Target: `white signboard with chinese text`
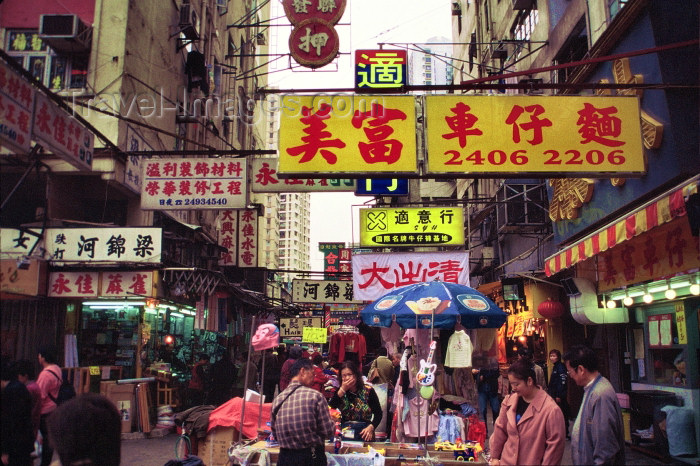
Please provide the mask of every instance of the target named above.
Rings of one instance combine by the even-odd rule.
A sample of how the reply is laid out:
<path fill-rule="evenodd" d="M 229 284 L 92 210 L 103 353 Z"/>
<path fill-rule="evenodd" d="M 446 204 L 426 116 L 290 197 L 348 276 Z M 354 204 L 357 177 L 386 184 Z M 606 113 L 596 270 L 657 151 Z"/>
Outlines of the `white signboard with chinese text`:
<path fill-rule="evenodd" d="M 238 258 L 238 267 L 245 268 L 254 267 L 258 267 L 258 212 L 253 209 L 248 209 L 239 211 L 237 256 Z"/>
<path fill-rule="evenodd" d="M 46 231 L 46 247 L 49 260 L 53 262 L 122 262 L 157 263 L 161 261 L 162 229 L 158 228 L 124 227 L 126 228 L 51 228 Z"/>
<path fill-rule="evenodd" d="M 35 229 L 35 228 L 24 230 L 9 228 L 0 228 L 0 252 L 3 258 L 28 255 L 31 250 L 33 254 L 40 251 L 35 245 L 40 239 L 41 229 Z M 33 231 L 35 234 L 28 233 Z"/>
<path fill-rule="evenodd" d="M 285 338 L 302 337 L 304 327 L 314 327 L 316 328 L 323 327 L 323 317 L 304 317 L 302 318 L 280 318 L 280 337 L 284 339 Z"/>
<path fill-rule="evenodd" d="M 217 222 L 217 227 L 218 245 L 226 249 L 226 251 L 220 253 L 218 264 L 222 266 L 236 266 L 238 256 L 237 252 L 238 224 L 239 215 L 237 210 L 225 210 L 218 213 Z"/>
<path fill-rule="evenodd" d="M 320 304 L 343 303 L 362 303 L 353 296 L 353 283 L 348 280 L 316 280 L 294 279 L 293 284 L 292 298 L 294 303 L 315 303 Z"/>
<path fill-rule="evenodd" d="M 0 63 L 0 146 L 4 146 L 19 152 L 26 152 L 30 149 L 36 90 L 20 74 L 13 70 L 4 63 Z"/>
<path fill-rule="evenodd" d="M 34 138 L 41 142 L 45 147 L 78 169 L 88 171 L 92 170 L 94 146 L 94 135 L 81 123 L 67 112 L 41 93 L 37 92 L 33 131 Z"/>
<path fill-rule="evenodd" d="M 145 160 L 151 157 L 147 157 L 127 154 L 126 166 L 124 176 L 124 183 L 133 191 L 139 195 L 142 191 L 142 169 Z M 129 152 L 134 151 L 144 151 L 153 150 L 141 136 L 129 125 L 127 125 L 126 138 L 127 147 Z"/>
<path fill-rule="evenodd" d="M 142 178 L 141 208 L 148 210 L 236 209 L 245 207 L 247 202 L 247 159 L 206 159 L 182 158 L 180 159 L 150 159 L 144 163 Z"/>
<path fill-rule="evenodd" d="M 49 289 L 48 296 L 53 297 L 106 297 L 119 298 L 139 296 L 145 296 L 150 297 L 155 296 L 154 279 L 155 271 L 111 271 L 107 272 L 51 272 L 49 279 Z"/>
<path fill-rule="evenodd" d="M 469 267 L 468 252 L 452 251 L 454 252 L 421 252 L 399 253 L 357 254 L 353 256 L 352 268 L 355 299 L 374 301 L 396 288 L 416 283 L 436 280 L 469 285 Z"/>
<path fill-rule="evenodd" d="M 328 178 L 290 178 L 280 179 L 277 174 L 279 158 L 254 158 L 252 162 L 251 188 L 253 192 L 305 192 L 328 191 L 349 191 L 351 192 L 355 190 L 355 180 L 335 178 L 330 179 Z"/>
<path fill-rule="evenodd" d="M 49 277 L 48 296 L 51 297 L 99 297 L 99 272 L 52 272 Z"/>

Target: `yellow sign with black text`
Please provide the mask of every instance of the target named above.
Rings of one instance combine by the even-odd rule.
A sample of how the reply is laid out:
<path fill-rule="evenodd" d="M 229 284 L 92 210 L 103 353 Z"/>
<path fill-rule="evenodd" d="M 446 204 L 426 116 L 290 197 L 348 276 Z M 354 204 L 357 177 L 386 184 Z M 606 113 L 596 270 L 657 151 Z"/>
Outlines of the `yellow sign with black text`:
<path fill-rule="evenodd" d="M 366 247 L 429 246 L 464 245 L 463 209 L 450 207 L 426 207 L 424 208 L 374 208 L 360 209 L 360 247 Z"/>
<path fill-rule="evenodd" d="M 588 174 L 592 176 L 614 173 L 618 176 L 625 174 L 642 174 L 646 171 L 641 132 L 639 100 L 635 97 L 585 96 L 446 96 L 426 96 L 426 146 L 428 150 L 428 174 L 490 174 L 555 173 Z"/>
<path fill-rule="evenodd" d="M 327 334 L 328 330 L 326 328 L 304 327 L 302 335 L 302 342 L 307 343 L 316 343 L 323 344 L 327 343 Z"/>

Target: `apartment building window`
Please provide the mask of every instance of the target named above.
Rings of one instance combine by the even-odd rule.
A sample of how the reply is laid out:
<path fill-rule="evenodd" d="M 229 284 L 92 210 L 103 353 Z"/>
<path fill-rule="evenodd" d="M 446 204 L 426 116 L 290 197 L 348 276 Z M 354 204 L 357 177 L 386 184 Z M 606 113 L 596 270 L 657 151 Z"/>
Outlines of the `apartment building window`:
<path fill-rule="evenodd" d="M 610 19 L 613 19 L 622 9 L 628 2 L 628 0 L 608 0 L 608 5 L 610 17 Z"/>
<path fill-rule="evenodd" d="M 572 31 L 569 37 L 555 57 L 554 64 L 564 64 L 582 60 L 588 51 L 588 38 L 585 18 L 581 18 Z M 552 72 L 552 82 L 564 83 L 568 80 L 570 75 L 578 68 L 573 68 L 563 68 Z"/>
<path fill-rule="evenodd" d="M 49 47 L 38 35 L 38 30 L 8 30 L 5 49 L 22 67 L 28 71 L 45 86 L 53 90 L 59 90 L 69 88 L 84 88 L 86 84 L 88 61 L 88 57 L 81 55 L 66 56 L 58 54 Z"/>
<path fill-rule="evenodd" d="M 516 17 L 512 30 L 512 34 L 515 40 L 530 40 L 538 21 L 539 16 L 536 2 L 533 2 L 531 10 L 521 10 Z"/>

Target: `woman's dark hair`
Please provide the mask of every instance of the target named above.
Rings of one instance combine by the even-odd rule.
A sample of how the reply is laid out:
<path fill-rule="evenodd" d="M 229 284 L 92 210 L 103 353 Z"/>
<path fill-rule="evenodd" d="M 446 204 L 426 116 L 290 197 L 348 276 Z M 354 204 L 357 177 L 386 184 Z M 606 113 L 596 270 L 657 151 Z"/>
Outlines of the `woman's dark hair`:
<path fill-rule="evenodd" d="M 57 361 L 57 351 L 55 346 L 50 345 L 48 346 L 43 346 L 39 348 L 38 352 L 48 363 L 55 364 Z"/>
<path fill-rule="evenodd" d="M 533 384 L 536 384 L 536 376 L 533 364 L 527 360 L 521 359 L 512 363 L 507 372 L 509 374 L 511 374 L 518 379 L 522 380 L 526 382 L 528 378 L 532 378 Z"/>
<path fill-rule="evenodd" d="M 120 462 L 121 422 L 120 414 L 114 404 L 104 396 L 93 393 L 84 393 L 60 405 L 49 417 L 47 421 L 49 434 L 49 440 L 58 453 L 61 463 L 67 466 L 75 464 L 88 464 L 106 466 L 119 466 Z"/>
<path fill-rule="evenodd" d="M 561 352 L 557 349 L 552 349 L 549 353 L 550 357 L 552 354 L 556 354 L 558 358 L 558 362 L 562 362 L 562 356 Z"/>
<path fill-rule="evenodd" d="M 354 374 L 356 383 L 355 390 L 360 390 L 364 386 L 364 382 L 363 375 L 358 365 L 352 360 L 349 360 L 342 363 L 338 373 L 338 381 L 342 386 L 342 369 L 348 369 Z"/>
<path fill-rule="evenodd" d="M 298 359 L 302 357 L 303 351 L 301 347 L 297 346 L 294 346 L 289 349 L 289 351 L 288 355 L 290 359 Z"/>

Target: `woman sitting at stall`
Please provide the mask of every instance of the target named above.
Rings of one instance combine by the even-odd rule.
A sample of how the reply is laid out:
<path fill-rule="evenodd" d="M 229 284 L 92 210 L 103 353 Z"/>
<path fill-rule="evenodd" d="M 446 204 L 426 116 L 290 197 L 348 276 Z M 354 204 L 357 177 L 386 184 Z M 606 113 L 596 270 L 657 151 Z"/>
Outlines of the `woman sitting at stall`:
<path fill-rule="evenodd" d="M 489 443 L 491 451 L 491 466 L 526 464 L 530 465 L 553 464 L 561 464 L 565 446 L 565 426 L 562 412 L 551 397 L 537 385 L 535 372 L 531 362 L 521 359 L 514 362 L 508 370 L 508 378 L 513 392 L 504 399 Z"/>
<path fill-rule="evenodd" d="M 382 409 L 377 394 L 371 386 L 364 383 L 362 374 L 354 361 L 347 361 L 342 364 L 339 374 L 340 387 L 329 401 L 330 407 L 341 410 L 341 421 L 344 427 L 351 423 L 357 433 L 354 438 L 372 442 L 374 438 L 375 430 L 382 420 Z"/>

